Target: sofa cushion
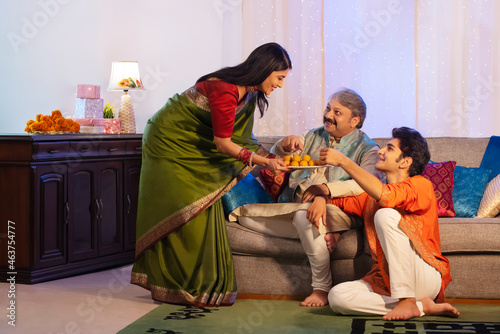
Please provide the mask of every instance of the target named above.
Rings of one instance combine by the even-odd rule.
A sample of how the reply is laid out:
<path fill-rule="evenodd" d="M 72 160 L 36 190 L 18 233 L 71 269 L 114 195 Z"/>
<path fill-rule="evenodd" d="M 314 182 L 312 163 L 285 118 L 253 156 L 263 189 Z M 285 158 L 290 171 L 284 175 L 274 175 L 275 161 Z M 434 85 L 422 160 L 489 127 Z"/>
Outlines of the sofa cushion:
<path fill-rule="evenodd" d="M 274 203 L 274 201 L 262 187 L 261 185 L 253 175 L 249 173 L 242 179 L 221 198 L 226 219 L 231 211 L 242 205 L 260 203 Z"/>
<path fill-rule="evenodd" d="M 428 179 L 432 182 L 437 202 L 439 216 L 447 216 L 451 217 L 455 216 L 455 211 L 454 211 L 452 194 L 453 186 L 454 171 L 456 164 L 455 160 L 443 162 L 429 163 L 422 174 L 422 176 Z"/>
<path fill-rule="evenodd" d="M 491 170 L 480 168 L 469 168 L 461 166 L 456 166 L 454 171 L 453 188 L 452 193 L 454 209 L 456 213 L 456 217 L 467 217 L 472 218 L 476 216 L 485 189 L 488 181 Z"/>
<path fill-rule="evenodd" d="M 500 174 L 492 180 L 487 184 L 482 200 L 481 200 L 477 215 L 480 218 L 492 218 L 497 216 L 500 212 Z"/>
<path fill-rule="evenodd" d="M 484 154 L 482 159 L 480 167 L 493 170 L 488 181 L 491 181 L 495 177 L 500 174 L 500 159 L 498 158 L 500 155 L 500 136 L 491 136 Z"/>
<path fill-rule="evenodd" d="M 304 258 L 305 254 L 300 242 L 299 239 L 282 238 L 266 235 L 249 229 L 235 222 L 226 222 L 227 230 L 232 253 L 234 254 L 255 256 L 278 257 Z"/>
<path fill-rule="evenodd" d="M 288 184 L 289 177 L 290 173 L 283 173 L 277 176 L 273 174 L 270 170 L 264 168 L 260 170 L 260 176 L 266 190 L 276 203 L 279 197 L 285 188 Z"/>
<path fill-rule="evenodd" d="M 500 253 L 500 220 L 497 218 L 455 218 L 443 217 L 439 219 L 441 250 L 444 255 L 452 253 L 458 254 L 477 253 Z"/>
<path fill-rule="evenodd" d="M 231 250 L 233 254 L 253 256 L 305 259 L 306 256 L 299 239 L 281 238 L 268 235 L 251 230 L 234 222 L 226 222 Z M 336 251 L 332 253 L 332 259 L 353 259 L 360 255 L 363 251 L 364 244 L 363 233 L 363 229 L 353 229 L 345 232 L 340 236 Z"/>

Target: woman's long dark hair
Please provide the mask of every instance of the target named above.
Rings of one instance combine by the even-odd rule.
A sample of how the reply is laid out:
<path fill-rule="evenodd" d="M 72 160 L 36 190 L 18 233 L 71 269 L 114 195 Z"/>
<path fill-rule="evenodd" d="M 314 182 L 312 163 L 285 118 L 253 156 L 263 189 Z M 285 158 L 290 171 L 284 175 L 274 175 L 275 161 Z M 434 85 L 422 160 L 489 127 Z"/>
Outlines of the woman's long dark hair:
<path fill-rule="evenodd" d="M 292 69 L 292 64 L 287 52 L 283 47 L 276 43 L 268 43 L 260 46 L 253 51 L 243 63 L 233 67 L 226 67 L 214 72 L 205 75 L 199 78 L 197 82 L 205 81 L 210 78 L 216 78 L 228 83 L 241 86 L 256 86 L 261 84 L 275 71 L 280 71 Z M 261 117 L 268 106 L 268 102 L 266 96 L 263 92 L 258 91 L 257 100 L 257 105 L 260 111 Z"/>

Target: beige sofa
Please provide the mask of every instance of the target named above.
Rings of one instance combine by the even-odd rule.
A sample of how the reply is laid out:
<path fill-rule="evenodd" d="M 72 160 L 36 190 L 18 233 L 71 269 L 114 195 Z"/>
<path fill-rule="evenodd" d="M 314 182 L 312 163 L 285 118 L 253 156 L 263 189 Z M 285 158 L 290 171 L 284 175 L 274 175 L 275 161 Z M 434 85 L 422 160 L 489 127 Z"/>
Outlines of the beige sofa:
<path fill-rule="evenodd" d="M 233 255 L 239 294 L 287 295 L 299 297 L 308 295 L 311 291 L 311 275 L 308 262 L 299 240 L 273 237 L 252 231 L 234 222 L 227 222 L 229 240 Z M 500 266 L 500 215 L 495 218 L 439 218 L 442 252 L 449 259 L 451 266 L 451 274 L 453 279 L 446 291 L 447 298 L 500 299 L 500 289 L 497 283 Z M 371 267 L 372 263 L 362 229 L 348 231 L 342 234 L 336 251 L 332 254 L 331 263 L 334 284 L 363 277 Z M 457 162 L 457 166 L 472 167 L 479 167 L 488 142 L 490 138 L 443 138 L 427 138 L 431 153 L 431 159 L 436 162 L 453 160 Z M 279 137 L 259 137 L 259 142 L 269 149 Z M 373 139 L 382 147 L 390 139 L 386 138 Z M 252 173 L 257 176 L 258 171 Z"/>

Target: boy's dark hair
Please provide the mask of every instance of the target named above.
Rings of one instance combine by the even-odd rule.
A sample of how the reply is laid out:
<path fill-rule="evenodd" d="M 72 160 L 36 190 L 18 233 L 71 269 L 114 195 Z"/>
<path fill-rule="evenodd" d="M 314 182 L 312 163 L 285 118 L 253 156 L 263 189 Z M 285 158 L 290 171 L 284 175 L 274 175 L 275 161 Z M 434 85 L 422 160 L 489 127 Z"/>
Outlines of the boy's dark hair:
<path fill-rule="evenodd" d="M 411 157 L 413 161 L 409 169 L 409 176 L 421 175 L 423 172 L 430 159 L 430 154 L 427 142 L 418 131 L 407 127 L 401 127 L 392 129 L 392 137 L 400 140 L 400 148 L 402 152 L 402 157 Z"/>
<path fill-rule="evenodd" d="M 283 71 L 288 69 L 292 70 L 292 63 L 286 50 L 277 43 L 266 43 L 256 48 L 248 57 L 244 62 L 236 66 L 223 68 L 219 70 L 205 75 L 199 78 L 196 82 L 204 81 L 210 78 L 216 78 L 228 83 L 241 86 L 256 86 L 262 84 L 274 71 Z M 263 92 L 258 91 L 257 100 L 257 105 L 262 116 L 268 106 L 268 102 L 266 96 Z"/>

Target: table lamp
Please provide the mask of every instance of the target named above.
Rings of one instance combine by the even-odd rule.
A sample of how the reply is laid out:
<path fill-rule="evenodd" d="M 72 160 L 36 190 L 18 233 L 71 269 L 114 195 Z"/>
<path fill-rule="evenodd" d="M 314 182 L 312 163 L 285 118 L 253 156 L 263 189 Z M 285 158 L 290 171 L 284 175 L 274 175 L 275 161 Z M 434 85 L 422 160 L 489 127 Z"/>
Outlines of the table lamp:
<path fill-rule="evenodd" d="M 121 133 L 136 133 L 135 119 L 133 107 L 131 98 L 127 91 L 131 90 L 144 89 L 140 76 L 138 62 L 134 61 L 113 61 L 108 90 L 120 90 L 124 91 L 124 95 L 122 95 L 120 109 L 119 107 L 118 117 L 121 123 Z"/>

